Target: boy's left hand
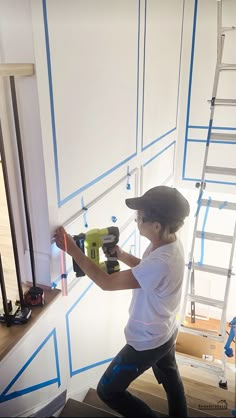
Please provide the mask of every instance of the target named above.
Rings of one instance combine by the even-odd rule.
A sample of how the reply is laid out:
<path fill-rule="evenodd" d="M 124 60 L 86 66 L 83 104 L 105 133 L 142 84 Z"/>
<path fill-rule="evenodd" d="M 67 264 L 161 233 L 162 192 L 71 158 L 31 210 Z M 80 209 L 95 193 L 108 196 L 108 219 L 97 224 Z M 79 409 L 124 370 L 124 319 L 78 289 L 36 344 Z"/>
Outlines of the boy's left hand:
<path fill-rule="evenodd" d="M 55 232 L 55 240 L 57 247 L 61 249 L 71 255 L 71 253 L 75 247 L 77 248 L 76 244 L 71 235 L 67 234 L 65 230 L 62 226 L 61 226 L 57 228 Z"/>

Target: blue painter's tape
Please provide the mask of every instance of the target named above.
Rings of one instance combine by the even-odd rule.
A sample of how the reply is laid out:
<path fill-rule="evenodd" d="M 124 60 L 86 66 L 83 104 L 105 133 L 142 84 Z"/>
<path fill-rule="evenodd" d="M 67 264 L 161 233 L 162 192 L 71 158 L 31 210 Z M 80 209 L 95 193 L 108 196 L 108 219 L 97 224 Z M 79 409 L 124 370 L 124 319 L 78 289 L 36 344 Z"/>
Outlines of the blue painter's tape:
<path fill-rule="evenodd" d="M 140 50 L 140 6 L 140 0 L 138 2 L 138 44 L 137 51 L 138 49 L 137 58 L 137 87 L 136 106 L 136 110 L 137 108 L 136 115 L 136 151 L 135 155 L 137 155 L 138 149 L 138 140 L 139 122 L 139 117 L 138 119 L 139 111 L 139 81 L 140 75 L 139 68 Z"/>
<path fill-rule="evenodd" d="M 202 189 L 199 194 L 199 196 L 197 202 L 197 206 L 198 204 L 197 210 L 195 214 L 195 217 L 198 216 L 201 206 L 201 202 L 204 191 Z"/>
<path fill-rule="evenodd" d="M 58 387 L 61 385 L 60 372 L 58 356 L 58 351 L 56 335 L 56 329 L 54 328 L 45 339 L 39 346 L 24 365 L 0 395 L 0 403 L 23 395 L 40 389 L 55 383 L 57 383 Z M 56 378 L 51 379 L 47 381 L 29 387 L 18 391 L 15 391 L 9 394 L 8 392 L 24 372 L 33 360 L 46 344 L 52 336 L 53 337 L 56 366 L 57 375 Z"/>
<path fill-rule="evenodd" d="M 142 151 L 146 150 L 148 148 L 156 143 L 162 139 L 166 137 L 177 129 L 176 128 L 175 126 L 174 128 L 166 132 L 154 140 L 144 147 L 143 146 Z"/>
<path fill-rule="evenodd" d="M 87 293 L 94 284 L 93 280 L 92 282 L 90 283 L 79 297 L 74 303 L 68 311 L 65 316 L 66 320 L 67 345 L 68 349 L 68 357 L 69 365 L 70 377 L 72 377 L 77 374 L 78 374 L 87 370 L 98 366 L 112 361 L 114 357 L 106 359 L 100 361 L 83 367 L 75 370 L 73 370 L 72 358 L 71 341 L 70 331 L 69 316 L 74 309 Z M 135 246 L 136 244 L 136 231 L 135 229 L 121 245 L 121 249 L 134 235 L 135 239 Z"/>
<path fill-rule="evenodd" d="M 181 68 L 182 56 L 183 42 L 183 38 L 184 20 L 184 15 L 185 5 L 185 1 L 183 0 L 182 11 L 182 17 L 181 34 L 181 42 L 179 54 L 179 68 L 178 81 L 177 94 L 176 111 L 176 127 L 178 123 L 178 118 L 179 102 L 180 84 Z"/>
<path fill-rule="evenodd" d="M 158 157 L 168 149 L 173 146 L 176 142 L 177 141 L 174 141 L 171 143 L 155 155 L 150 159 L 143 164 L 143 167 L 147 166 L 148 164 Z"/>
<path fill-rule="evenodd" d="M 84 291 L 74 303 L 71 307 L 66 314 L 66 328 L 67 334 L 68 352 L 69 364 L 70 374 L 71 378 L 73 374 L 72 365 L 72 360 L 71 341 L 70 332 L 69 321 L 69 317 L 70 313 L 74 310 L 75 307 L 86 294 L 90 288 L 95 284 L 91 281 L 91 282 Z"/>
<path fill-rule="evenodd" d="M 85 207 L 84 203 L 84 199 L 82 195 L 81 199 L 81 203 L 83 211 L 84 227 L 86 228 L 88 227 L 87 218 L 87 210 L 89 210 Z"/>
<path fill-rule="evenodd" d="M 214 140 L 211 140 L 211 144 L 225 144 L 236 145 L 236 142 L 225 141 L 217 140 L 218 141 Z M 198 143 L 205 143 L 208 141 L 205 139 L 196 139 L 190 138 L 192 139 L 187 139 L 187 142 Z"/>
<path fill-rule="evenodd" d="M 136 100 L 137 104 L 136 109 L 136 133 L 135 131 L 136 148 L 135 152 L 127 158 L 116 165 L 85 185 L 69 195 L 65 198 L 61 199 L 58 156 L 56 126 L 55 117 L 54 98 L 53 89 L 52 70 L 51 61 L 50 44 L 48 24 L 47 7 L 47 0 L 42 0 L 43 10 L 43 15 L 45 34 L 45 40 L 47 61 L 48 75 L 49 90 L 50 100 L 51 120 L 52 130 L 53 144 L 54 154 L 54 160 L 56 179 L 57 193 L 58 207 L 60 207 L 81 193 L 85 190 L 98 182 L 126 163 L 137 155 L 138 139 L 138 112 L 139 90 L 139 68 L 140 46 L 140 0 L 138 2 L 138 25 L 137 32 L 138 30 L 137 50 L 137 91 Z"/>
<path fill-rule="evenodd" d="M 219 126 L 221 127 L 216 126 L 212 126 L 212 130 L 226 130 L 235 131 L 236 129 L 235 127 L 225 127 Z M 208 128 L 208 126 L 193 125 L 189 125 L 188 128 L 191 129 L 203 129 L 207 130 Z"/>
<path fill-rule="evenodd" d="M 46 53 L 47 59 L 48 78 L 49 86 L 50 101 L 51 119 L 52 133 L 53 141 L 54 157 L 54 161 L 56 177 L 57 197 L 59 203 L 61 199 L 60 194 L 60 182 L 58 162 L 58 155 L 57 144 L 56 137 L 57 139 L 56 130 L 55 116 L 54 107 L 53 82 L 52 79 L 51 60 L 50 51 L 49 32 L 48 28 L 47 7 L 46 0 L 42 0 L 43 10 L 43 14 L 45 34 Z"/>
<path fill-rule="evenodd" d="M 59 382 L 58 381 L 55 377 L 55 379 L 47 380 L 49 381 L 38 384 L 32 386 L 18 391 L 15 391 L 9 394 L 5 395 L 4 396 L 0 395 L 0 403 L 2 403 L 16 398 L 24 395 L 30 393 L 48 386 Z"/>
<path fill-rule="evenodd" d="M 199 262 L 198 263 L 199 267 L 200 266 L 203 264 L 204 256 L 204 247 L 205 229 L 206 223 L 209 213 L 209 212 L 211 201 L 212 200 L 210 196 L 209 198 L 208 201 L 206 208 L 203 224 L 201 236 L 201 257 Z"/>
<path fill-rule="evenodd" d="M 52 286 L 57 287 L 57 285 L 61 280 L 62 279 L 61 275 L 59 276 L 52 282 Z M 68 270 L 67 268 L 66 274 L 68 275 L 72 270 L 72 265 Z"/>
<path fill-rule="evenodd" d="M 92 186 L 110 174 L 125 164 L 137 155 L 137 151 L 130 156 L 110 169 L 103 173 L 95 179 L 88 183 L 83 186 L 59 202 L 59 207 L 63 206 L 66 203 L 81 193 L 85 190 Z"/>
<path fill-rule="evenodd" d="M 219 207 L 220 210 L 225 208 L 227 206 L 228 202 L 226 201 L 224 201 Z"/>
<path fill-rule="evenodd" d="M 193 23 L 192 40 L 191 56 L 190 63 L 189 83 L 188 90 L 187 110 L 186 115 L 185 139 L 184 150 L 183 164 L 182 173 L 182 179 L 184 179 L 185 175 L 186 166 L 187 150 L 187 146 L 188 130 L 190 115 L 190 107 L 191 97 L 192 87 L 193 67 L 194 58 L 195 46 L 196 28 L 197 16 L 198 4 L 198 0 L 195 0 L 194 7 Z"/>
<path fill-rule="evenodd" d="M 143 150 L 143 140 L 144 132 L 143 134 L 144 128 L 144 111 L 145 99 L 144 101 L 145 93 L 145 77 L 146 59 L 146 28 L 147 24 L 146 20 L 147 14 L 147 0 L 145 0 L 144 20 L 144 35 L 143 54 L 143 77 L 142 96 L 142 116 L 141 139 L 141 150 Z"/>
<path fill-rule="evenodd" d="M 88 370 L 92 368 L 97 367 L 103 364 L 105 364 L 112 361 L 114 357 L 110 358 L 97 362 L 81 368 L 73 371 L 72 370 L 71 377 Z"/>

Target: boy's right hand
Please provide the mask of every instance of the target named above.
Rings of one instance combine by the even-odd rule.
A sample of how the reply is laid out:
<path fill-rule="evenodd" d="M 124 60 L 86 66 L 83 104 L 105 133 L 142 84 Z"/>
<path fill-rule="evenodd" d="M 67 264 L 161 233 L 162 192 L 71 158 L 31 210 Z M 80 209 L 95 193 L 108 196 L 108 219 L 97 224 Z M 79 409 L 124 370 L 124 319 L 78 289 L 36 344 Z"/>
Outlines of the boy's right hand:
<path fill-rule="evenodd" d="M 102 247 L 104 253 L 107 258 L 113 256 L 113 257 L 117 257 L 117 259 L 119 259 L 122 253 L 122 249 L 117 245 L 113 246 L 115 247 L 109 248 L 109 249 L 105 246 Z"/>

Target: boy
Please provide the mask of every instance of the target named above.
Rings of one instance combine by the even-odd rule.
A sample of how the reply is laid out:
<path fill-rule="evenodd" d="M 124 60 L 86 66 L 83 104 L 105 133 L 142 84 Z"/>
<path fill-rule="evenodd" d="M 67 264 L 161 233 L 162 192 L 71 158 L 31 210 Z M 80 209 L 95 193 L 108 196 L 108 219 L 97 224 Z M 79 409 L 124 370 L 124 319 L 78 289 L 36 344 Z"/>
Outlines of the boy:
<path fill-rule="evenodd" d="M 162 384 L 166 392 L 170 417 L 187 417 L 187 408 L 183 385 L 175 359 L 175 343 L 178 331 L 176 320 L 176 315 L 179 309 L 184 271 L 184 256 L 182 246 L 175 234 L 183 225 L 185 217 L 189 215 L 190 208 L 188 202 L 177 189 L 165 186 L 158 186 L 149 190 L 141 197 L 126 199 L 126 204 L 129 208 L 137 211 L 137 224 L 140 234 L 148 239 L 150 243 L 143 256 L 142 260 L 121 250 L 118 246 L 113 247 L 118 259 L 130 267 L 130 269 L 109 275 L 92 262 L 77 246 L 72 237 L 68 235 L 62 227 L 57 229 L 55 236 L 57 246 L 70 254 L 84 272 L 103 290 L 112 290 L 133 289 L 133 294 L 129 311 L 129 319 L 125 329 L 126 344 L 113 360 L 98 383 L 97 392 L 100 398 L 110 407 L 124 416 L 147 417 L 157 416 L 144 402 L 134 396 L 126 390 L 132 381 L 151 367 L 158 382 Z"/>

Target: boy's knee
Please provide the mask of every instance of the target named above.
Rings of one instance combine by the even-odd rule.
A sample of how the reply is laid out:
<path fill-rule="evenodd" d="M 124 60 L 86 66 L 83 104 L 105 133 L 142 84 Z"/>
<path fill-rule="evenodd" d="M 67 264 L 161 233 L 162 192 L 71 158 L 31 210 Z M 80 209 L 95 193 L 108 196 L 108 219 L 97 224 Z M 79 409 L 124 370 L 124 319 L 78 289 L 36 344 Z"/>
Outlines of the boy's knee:
<path fill-rule="evenodd" d="M 97 393 L 99 397 L 102 401 L 106 401 L 109 397 L 105 390 L 103 382 L 103 378 L 101 378 L 97 386 Z"/>

